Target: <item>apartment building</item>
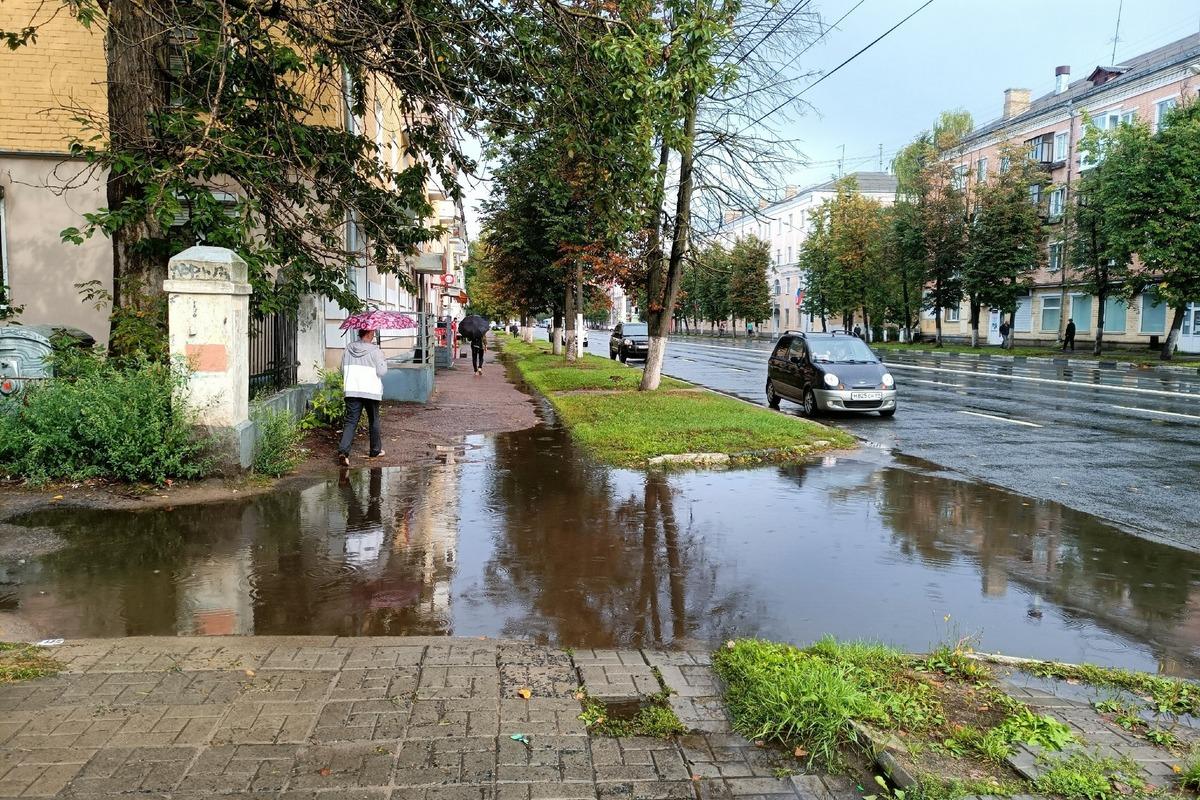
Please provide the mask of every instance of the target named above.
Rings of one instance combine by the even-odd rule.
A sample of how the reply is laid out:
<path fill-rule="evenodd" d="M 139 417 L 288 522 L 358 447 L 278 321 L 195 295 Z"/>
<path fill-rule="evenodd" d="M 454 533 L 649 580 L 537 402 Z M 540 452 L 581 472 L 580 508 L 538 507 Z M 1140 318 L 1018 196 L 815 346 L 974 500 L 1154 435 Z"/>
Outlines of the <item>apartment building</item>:
<path fill-rule="evenodd" d="M 94 281 L 111 290 L 112 242 L 98 235 L 78 246 L 61 242 L 61 230 L 81 225 L 83 215 L 106 206 L 106 175 L 71 157 L 68 144 L 79 134 L 78 109 L 85 109 L 102 116 L 107 108 L 103 25 L 84 28 L 68 14 L 59 14 L 42 25 L 35 43 L 0 56 L 0 283 L 9 287 L 12 304 L 23 307 L 21 324 L 59 324 L 83 329 L 102 344 L 108 339 L 108 309 L 82 302 L 77 285 Z M 409 260 L 406 278 L 415 291 L 408 290 L 398 275 L 380 272 L 371 261 L 355 218 L 346 219 L 346 250 L 362 252 L 361 266 L 350 270 L 358 298 L 373 308 L 462 316 L 466 236 L 462 213 L 440 188 L 431 184 L 427 191 L 435 216 L 427 222 L 438 225 L 446 232 Z M 412 164 L 406 149 L 406 121 L 390 87 L 381 82 L 369 88 L 368 113 L 352 115 L 348 103 L 312 113 L 319 124 L 344 126 L 374 139 L 378 159 L 399 171 Z M 40 0 L 6 0 L 0 4 L 0 29 L 19 30 L 33 19 L 45 18 Z M 339 327 L 347 312 L 327 300 L 323 310 L 326 364 L 336 364 L 345 342 Z M 411 348 L 414 336 L 389 338 L 391 350 Z"/>
<path fill-rule="evenodd" d="M 789 329 L 809 331 L 814 329 L 814 319 L 802 311 L 804 295 L 804 278 L 799 263 L 801 249 L 812 225 L 811 216 L 821 203 L 836 196 L 838 178 L 806 188 L 786 186 L 781 200 L 771 203 L 764 202 L 753 213 L 727 212 L 720 235 L 730 242 L 752 236 L 769 243 L 772 258 L 768 281 L 772 302 L 772 313 L 765 326 L 773 334 Z M 896 178 L 889 173 L 864 171 L 850 174 L 855 180 L 861 193 L 886 205 L 894 204 L 897 185 Z"/>
<path fill-rule="evenodd" d="M 1055 90 L 1033 100 L 1028 89 L 1005 90 L 1001 117 L 972 131 L 950 157 L 957 161 L 957 177 L 968 190 L 1005 166 L 1000 150 L 1003 145 L 1024 145 L 1050 176 L 1045 183 L 1030 186 L 1030 200 L 1041 205 L 1049 234 L 1046 266 L 1034 274 L 1030 292 L 1020 299 L 1014 319 L 1014 337 L 1019 344 L 1054 344 L 1060 340 L 1069 319 L 1074 319 L 1079 343 L 1095 338 L 1098 298 L 1078 289 L 1070 264 L 1063 216 L 1073 199 L 1072 188 L 1086 171 L 1096 166 L 1099 157 L 1081 148 L 1085 112 L 1101 130 L 1138 120 L 1157 128 L 1165 113 L 1179 102 L 1195 100 L 1200 84 L 1200 33 L 1192 35 L 1113 65 L 1090 66 L 1085 76 L 1072 81 L 1069 65 L 1055 68 Z M 1104 325 L 1104 341 L 1127 346 L 1156 346 L 1166 334 L 1174 312 L 1150 289 L 1129 301 L 1107 298 Z M 1178 347 L 1183 351 L 1200 352 L 1200 298 L 1188 305 Z M 969 337 L 969 305 L 964 301 L 959 308 L 944 309 L 943 336 Z M 988 309 L 980 323 L 991 343 L 999 343 L 1000 310 Z M 921 330 L 930 336 L 936 330 L 933 311 L 922 314 Z"/>

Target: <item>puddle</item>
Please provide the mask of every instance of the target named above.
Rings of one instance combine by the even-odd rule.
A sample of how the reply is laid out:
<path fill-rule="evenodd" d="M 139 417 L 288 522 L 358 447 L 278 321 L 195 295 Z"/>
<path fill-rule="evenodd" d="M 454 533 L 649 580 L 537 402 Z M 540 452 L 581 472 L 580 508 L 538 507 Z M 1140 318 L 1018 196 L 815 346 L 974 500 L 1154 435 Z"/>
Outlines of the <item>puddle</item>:
<path fill-rule="evenodd" d="M 1135 538 L 1084 514 L 891 460 L 877 451 L 783 467 L 652 476 L 597 466 L 579 455 L 560 428 L 543 425 L 523 432 L 471 438 L 434 467 L 360 470 L 338 479 L 234 503 L 129 513 L 53 509 L 15 520 L 19 525 L 52 527 L 68 539 L 67 548 L 20 563 L 0 562 L 1 603 L 48 637 L 196 634 L 480 635 L 518 637 L 568 646 L 696 646 L 748 634 L 804 642 L 824 635 L 880 639 L 917 651 L 953 636 L 979 634 L 981 648 L 1018 655 L 1093 662 L 1190 675 L 1200 673 L 1200 555 Z"/>

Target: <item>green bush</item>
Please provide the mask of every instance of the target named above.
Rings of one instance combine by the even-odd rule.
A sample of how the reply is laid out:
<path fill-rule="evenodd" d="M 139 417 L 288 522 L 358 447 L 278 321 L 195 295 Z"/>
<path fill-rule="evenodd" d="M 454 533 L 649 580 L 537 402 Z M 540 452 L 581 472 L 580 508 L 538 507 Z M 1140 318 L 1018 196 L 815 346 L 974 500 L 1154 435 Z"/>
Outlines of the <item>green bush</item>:
<path fill-rule="evenodd" d="M 194 414 L 173 398 L 185 386 L 186 372 L 169 365 L 138 359 L 119 367 L 90 350 L 73 354 L 65 376 L 27 386 L 23 394 L 0 405 L 0 472 L 35 482 L 108 478 L 132 482 L 164 483 L 169 479 L 200 478 L 209 471 L 208 441 L 193 432 Z"/>
<path fill-rule="evenodd" d="M 300 423 L 301 429 L 305 431 L 321 428 L 340 429 L 344 423 L 346 412 L 343 378 L 340 370 L 320 371 L 321 381 L 310 402 L 310 409 Z"/>
<path fill-rule="evenodd" d="M 301 461 L 305 452 L 301 446 L 304 434 L 299 424 L 288 411 L 259 406 L 252 411 L 252 417 L 257 426 L 257 437 L 252 465 L 252 469 L 256 474 L 278 477 L 293 470 Z"/>

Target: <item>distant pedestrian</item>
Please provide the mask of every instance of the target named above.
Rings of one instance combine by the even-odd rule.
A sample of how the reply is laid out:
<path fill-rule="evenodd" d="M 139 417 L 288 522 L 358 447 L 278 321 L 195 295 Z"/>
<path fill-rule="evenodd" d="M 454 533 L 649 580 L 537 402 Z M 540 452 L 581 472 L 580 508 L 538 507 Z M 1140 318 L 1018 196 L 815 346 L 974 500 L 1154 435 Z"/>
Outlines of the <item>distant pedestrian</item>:
<path fill-rule="evenodd" d="M 475 333 L 468 336 L 471 351 L 472 363 L 472 367 L 475 375 L 482 376 L 482 368 L 484 361 L 484 354 L 486 347 L 486 335 L 482 333 Z"/>
<path fill-rule="evenodd" d="M 1003 342 L 1007 342 L 1008 337 L 1011 329 L 1009 324 L 1007 320 L 1002 321 L 998 329 Z"/>
<path fill-rule="evenodd" d="M 853 329 L 853 335 L 861 340 L 863 338 L 862 329 L 860 325 L 855 325 Z"/>
<path fill-rule="evenodd" d="M 1063 343 L 1063 351 L 1067 351 L 1069 345 L 1069 349 L 1073 352 L 1075 348 L 1076 326 L 1073 319 L 1069 319 L 1065 331 Z"/>
<path fill-rule="evenodd" d="M 382 436 L 379 412 L 383 389 L 381 379 L 387 373 L 388 367 L 382 351 L 375 342 L 375 330 L 360 329 L 356 340 L 347 344 L 344 353 L 342 367 L 346 408 L 346 419 L 338 450 L 338 461 L 344 468 L 350 465 L 349 456 L 357 426 L 364 408 L 367 412 L 370 444 L 369 457 L 374 458 L 385 455 L 382 445 Z"/>

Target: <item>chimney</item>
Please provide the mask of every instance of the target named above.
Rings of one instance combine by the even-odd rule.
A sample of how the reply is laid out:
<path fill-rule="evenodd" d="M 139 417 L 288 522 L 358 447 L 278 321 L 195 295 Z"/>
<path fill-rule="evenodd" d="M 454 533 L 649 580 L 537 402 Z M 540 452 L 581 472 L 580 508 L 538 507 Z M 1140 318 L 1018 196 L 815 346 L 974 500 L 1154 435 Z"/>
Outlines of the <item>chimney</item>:
<path fill-rule="evenodd" d="M 790 199 L 794 197 L 798 194 L 798 187 L 794 185 L 787 185 L 785 188 L 785 199 Z"/>
<path fill-rule="evenodd" d="M 723 222 L 727 224 L 737 220 L 742 214 L 741 212 L 735 209 L 729 209 L 724 211 L 723 216 Z"/>
<path fill-rule="evenodd" d="M 1056 85 L 1055 94 L 1060 95 L 1067 91 L 1070 81 L 1070 65 L 1057 66 L 1055 73 L 1056 79 Z"/>
<path fill-rule="evenodd" d="M 1029 89 L 1010 88 L 1004 91 L 1004 104 L 1002 118 L 1007 119 L 1016 116 L 1026 111 L 1029 107 L 1031 94 Z"/>

